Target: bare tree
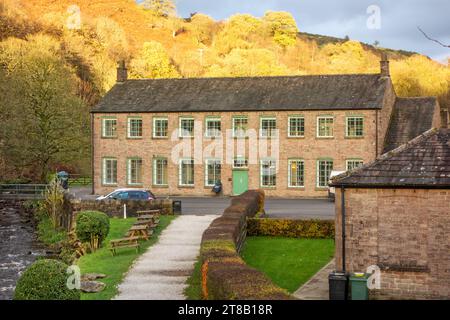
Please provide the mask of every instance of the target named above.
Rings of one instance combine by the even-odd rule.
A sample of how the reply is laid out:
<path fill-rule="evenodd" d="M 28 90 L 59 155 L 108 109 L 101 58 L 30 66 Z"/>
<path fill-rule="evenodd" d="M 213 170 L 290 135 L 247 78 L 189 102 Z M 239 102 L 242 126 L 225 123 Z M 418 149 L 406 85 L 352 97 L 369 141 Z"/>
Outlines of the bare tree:
<path fill-rule="evenodd" d="M 439 44 L 440 45 L 447 48 L 450 48 L 450 45 L 447 45 L 438 40 L 434 39 L 429 36 L 419 27 L 417 27 L 420 32 L 429 40 Z"/>

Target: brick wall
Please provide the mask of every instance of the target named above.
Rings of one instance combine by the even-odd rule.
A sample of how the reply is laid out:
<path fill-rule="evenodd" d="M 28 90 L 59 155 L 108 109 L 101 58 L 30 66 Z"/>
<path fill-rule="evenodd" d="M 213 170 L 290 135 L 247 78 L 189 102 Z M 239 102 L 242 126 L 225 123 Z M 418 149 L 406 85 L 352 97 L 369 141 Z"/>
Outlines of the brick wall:
<path fill-rule="evenodd" d="M 260 123 L 260 116 L 276 116 L 278 128 L 280 129 L 280 160 L 278 164 L 277 184 L 276 188 L 264 190 L 268 196 L 298 197 L 322 197 L 327 195 L 327 189 L 317 190 L 316 185 L 316 163 L 319 158 L 333 158 L 335 170 L 345 170 L 346 159 L 359 158 L 366 163 L 375 160 L 376 140 L 376 110 L 356 110 L 354 111 L 329 111 L 265 112 L 250 112 L 242 114 L 248 116 L 249 128 L 259 129 Z M 232 118 L 240 113 L 209 113 L 137 114 L 143 118 L 143 139 L 133 140 L 126 138 L 127 124 L 127 117 L 136 114 L 108 114 L 108 116 L 116 116 L 118 121 L 118 139 L 101 139 L 101 124 L 102 114 L 94 114 L 94 180 L 95 194 L 105 194 L 118 187 L 126 187 L 126 157 L 139 157 L 143 159 L 143 173 L 144 187 L 149 188 L 157 195 L 212 195 L 211 187 L 205 187 L 205 168 L 203 164 L 195 164 L 195 187 L 178 187 L 178 165 L 170 161 L 172 148 L 179 143 L 180 139 L 152 139 L 152 118 L 156 116 L 169 116 L 169 138 L 178 125 L 180 116 L 192 116 L 204 126 L 205 116 L 221 116 L 223 131 L 232 128 Z M 305 187 L 300 189 L 288 188 L 288 158 L 302 158 L 305 162 Z M 163 156 L 169 158 L 168 172 L 169 180 L 169 186 L 165 188 L 158 187 L 152 185 L 152 160 L 153 156 Z M 116 157 L 118 161 L 118 186 L 111 187 L 103 186 L 101 179 L 102 157 Z M 364 138 L 358 139 L 351 139 L 345 138 L 345 122 L 348 115 L 364 116 Z M 333 115 L 335 119 L 334 131 L 336 136 L 331 139 L 324 139 L 316 138 L 317 120 L 318 115 Z M 287 138 L 288 115 L 302 115 L 305 119 L 305 138 Z M 230 195 L 232 191 L 232 165 L 225 163 L 222 167 L 222 181 L 225 195 Z M 255 189 L 260 188 L 259 162 L 249 165 L 249 189 Z M 256 143 L 250 139 L 243 140 L 246 146 L 247 154 L 238 154 L 235 150 L 235 155 L 249 156 L 248 152 L 250 143 Z M 203 146 L 211 145 L 212 141 L 204 141 Z"/>
<path fill-rule="evenodd" d="M 346 269 L 350 272 L 364 272 L 369 265 L 377 265 L 382 269 L 381 280 L 381 290 L 373 291 L 372 296 L 376 298 L 397 298 L 401 299 L 422 298 L 450 298 L 450 190 L 392 189 L 345 189 L 346 220 Z M 342 266 L 341 215 L 341 191 L 337 189 L 336 206 L 336 263 L 339 270 Z"/>
<path fill-rule="evenodd" d="M 384 106 L 382 110 L 378 111 L 378 128 L 379 128 L 378 132 L 377 141 L 378 155 L 381 155 L 383 152 L 385 141 L 387 136 L 388 130 L 391 120 L 396 99 L 396 94 L 391 79 L 387 77 L 386 82 L 386 89 L 384 99 Z"/>

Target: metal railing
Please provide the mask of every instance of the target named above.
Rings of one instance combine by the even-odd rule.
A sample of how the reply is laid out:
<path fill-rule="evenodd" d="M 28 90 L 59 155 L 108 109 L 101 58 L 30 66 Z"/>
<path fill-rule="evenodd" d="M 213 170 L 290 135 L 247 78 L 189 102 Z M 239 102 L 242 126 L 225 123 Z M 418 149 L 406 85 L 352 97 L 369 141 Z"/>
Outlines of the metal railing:
<path fill-rule="evenodd" d="M 43 199 L 44 197 L 45 191 L 48 185 L 44 184 L 0 184 L 0 199 L 26 200 L 27 199 Z"/>
<path fill-rule="evenodd" d="M 69 174 L 69 186 L 84 186 L 91 185 L 92 183 L 92 178 L 88 176 L 84 176 L 76 174 Z"/>

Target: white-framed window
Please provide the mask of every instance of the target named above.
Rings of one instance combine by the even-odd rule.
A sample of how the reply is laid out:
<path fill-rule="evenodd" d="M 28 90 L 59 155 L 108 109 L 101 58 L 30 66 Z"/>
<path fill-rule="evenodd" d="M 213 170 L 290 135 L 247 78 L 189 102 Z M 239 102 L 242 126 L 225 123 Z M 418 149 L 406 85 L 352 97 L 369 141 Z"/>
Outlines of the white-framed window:
<path fill-rule="evenodd" d="M 194 118 L 190 117 L 180 117 L 179 122 L 179 137 L 188 137 L 186 138 L 194 137 L 194 126 L 195 122 Z"/>
<path fill-rule="evenodd" d="M 288 160 L 288 187 L 295 188 L 299 188 L 304 187 L 304 161 L 300 159 L 292 159 Z"/>
<path fill-rule="evenodd" d="M 134 118 L 130 117 L 132 118 L 128 118 L 128 138 L 142 138 L 143 134 L 143 123 L 141 118 Z"/>
<path fill-rule="evenodd" d="M 317 187 L 320 188 L 324 188 L 328 187 L 330 176 L 333 169 L 333 160 L 325 159 L 323 160 L 318 160 L 317 163 Z"/>
<path fill-rule="evenodd" d="M 113 158 L 104 158 L 102 168 L 103 166 L 103 176 L 102 183 L 105 185 L 116 185 L 117 183 L 117 159 Z"/>
<path fill-rule="evenodd" d="M 304 117 L 298 116 L 290 116 L 288 119 L 288 137 L 304 137 L 305 131 L 305 121 Z"/>
<path fill-rule="evenodd" d="M 207 137 L 221 137 L 221 121 L 220 117 L 207 117 L 205 121 L 206 128 L 205 135 Z"/>
<path fill-rule="evenodd" d="M 233 159 L 233 168 L 236 169 L 244 169 L 248 168 L 248 159 L 243 157 L 237 157 Z"/>
<path fill-rule="evenodd" d="M 142 166 L 143 164 L 142 159 L 138 158 L 131 158 L 127 160 L 127 180 L 128 185 L 141 185 L 143 184 L 142 173 Z"/>
<path fill-rule="evenodd" d="M 352 116 L 346 118 L 346 136 L 349 137 L 363 137 L 364 135 L 364 118 L 360 116 Z"/>
<path fill-rule="evenodd" d="M 359 159 L 348 159 L 350 160 L 346 160 L 346 170 L 349 171 L 350 171 L 362 166 L 363 164 L 363 160 Z"/>
<path fill-rule="evenodd" d="M 218 159 L 207 159 L 205 165 L 205 186 L 214 186 L 216 182 L 222 181 L 221 180 L 221 161 Z"/>
<path fill-rule="evenodd" d="M 233 137 L 242 138 L 243 138 L 247 136 L 248 124 L 248 117 L 244 116 L 237 116 L 232 118 L 232 123 Z"/>
<path fill-rule="evenodd" d="M 157 186 L 167 186 L 168 184 L 168 162 L 167 158 L 154 158 L 153 161 L 153 184 Z"/>
<path fill-rule="evenodd" d="M 156 117 L 154 118 L 153 119 L 153 138 L 167 138 L 168 136 L 168 119 L 164 117 Z"/>
<path fill-rule="evenodd" d="M 275 187 L 276 185 L 276 179 L 277 165 L 275 160 L 271 159 L 264 159 L 266 160 L 261 160 L 260 165 L 260 181 L 261 187 Z"/>
<path fill-rule="evenodd" d="M 117 137 L 117 119 L 115 118 L 106 118 L 102 119 L 102 137 L 105 138 L 113 138 Z"/>
<path fill-rule="evenodd" d="M 275 137 L 277 134 L 277 122 L 275 117 L 261 117 L 260 120 L 260 137 Z"/>
<path fill-rule="evenodd" d="M 319 116 L 317 119 L 317 137 L 324 138 L 330 138 L 334 137 L 334 117 L 332 116 Z"/>
<path fill-rule="evenodd" d="M 194 160 L 191 158 L 188 158 L 184 159 L 180 159 L 179 166 L 179 185 L 182 186 L 194 186 Z"/>

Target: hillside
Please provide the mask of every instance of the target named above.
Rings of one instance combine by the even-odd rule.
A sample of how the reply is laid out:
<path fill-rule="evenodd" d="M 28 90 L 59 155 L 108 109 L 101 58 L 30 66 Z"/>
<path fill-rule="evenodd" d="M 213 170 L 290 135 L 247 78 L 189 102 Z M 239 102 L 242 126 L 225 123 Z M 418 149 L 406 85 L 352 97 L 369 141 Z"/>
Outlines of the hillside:
<path fill-rule="evenodd" d="M 400 96 L 438 96 L 442 107 L 450 107 L 450 68 L 416 53 L 381 48 L 351 40 L 303 33 L 301 29 L 301 21 L 296 21 L 290 13 L 268 11 L 262 18 L 238 13 L 223 21 L 217 21 L 201 13 L 188 17 L 178 17 L 154 7 L 143 8 L 132 0 L 0 0 L 0 94 L 4 98 L 0 107 L 0 170 L 0 180 L 21 178 L 25 177 L 35 181 L 43 181 L 47 174 L 64 165 L 68 171 L 89 173 L 90 160 L 89 145 L 89 111 L 116 82 L 116 69 L 118 60 L 126 60 L 131 78 L 223 77 L 367 73 L 379 73 L 379 54 L 385 50 L 391 58 L 391 73 L 396 92 Z M 73 5 L 78 5 L 81 13 L 81 24 L 77 23 L 76 15 L 67 10 Z M 52 95 L 45 94 L 50 88 Z M 172 0 L 162 0 L 167 4 Z"/>

